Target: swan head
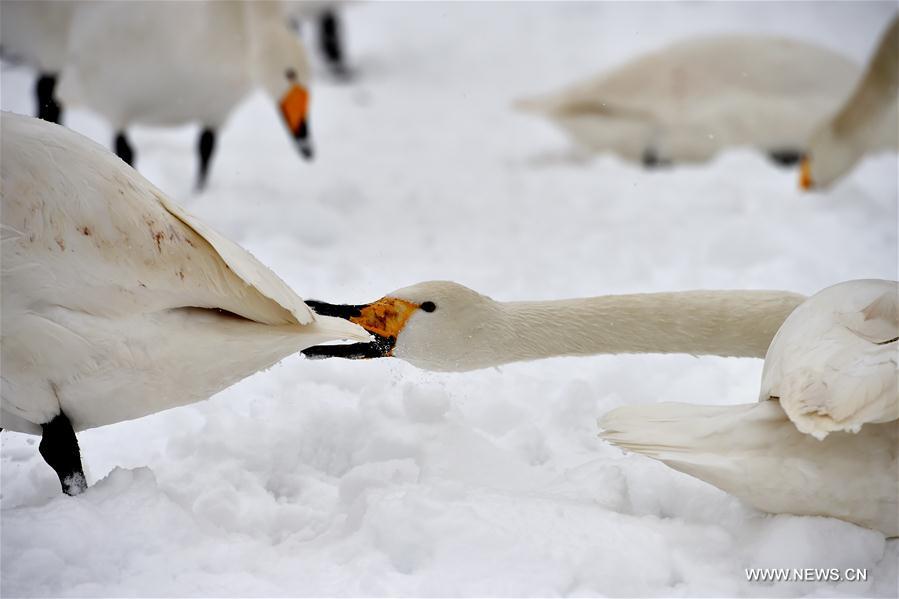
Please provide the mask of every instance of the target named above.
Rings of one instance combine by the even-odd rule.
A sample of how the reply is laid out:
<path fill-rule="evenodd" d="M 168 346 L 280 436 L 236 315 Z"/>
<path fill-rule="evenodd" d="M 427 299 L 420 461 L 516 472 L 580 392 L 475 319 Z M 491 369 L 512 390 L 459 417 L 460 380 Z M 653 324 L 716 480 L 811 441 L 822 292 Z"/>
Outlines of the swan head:
<path fill-rule="evenodd" d="M 308 348 L 302 352 L 309 358 L 342 357 L 352 359 L 396 357 L 422 369 L 441 371 L 460 371 L 481 368 L 490 363 L 491 345 L 503 328 L 503 311 L 499 303 L 460 284 L 433 280 L 397 290 L 372 303 L 356 305 L 337 305 L 314 301 L 306 302 L 318 314 L 343 318 L 361 326 L 374 336 L 374 342 L 345 345 L 325 345 Z"/>
<path fill-rule="evenodd" d="M 261 33 L 257 33 L 256 52 L 256 76 L 259 84 L 276 103 L 280 114 L 298 150 L 304 158 L 311 159 L 314 153 L 308 120 L 309 108 L 309 85 L 311 77 L 311 70 L 307 54 L 301 42 L 280 19 L 261 28 Z"/>
<path fill-rule="evenodd" d="M 809 140 L 808 149 L 801 163 L 799 184 L 803 190 L 826 189 L 851 170 L 857 161 L 859 154 L 850 140 L 834 131 L 833 127 L 829 123 L 816 131 Z"/>

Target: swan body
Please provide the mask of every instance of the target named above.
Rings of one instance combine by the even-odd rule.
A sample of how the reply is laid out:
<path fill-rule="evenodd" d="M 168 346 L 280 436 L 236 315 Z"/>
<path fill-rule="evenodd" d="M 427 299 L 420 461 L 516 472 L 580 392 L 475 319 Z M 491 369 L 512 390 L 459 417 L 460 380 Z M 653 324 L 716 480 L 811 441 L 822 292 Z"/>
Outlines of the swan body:
<path fill-rule="evenodd" d="M 215 127 L 223 125 L 229 114 L 258 83 L 277 101 L 291 86 L 283 73 L 293 67 L 302 84 L 308 85 L 309 75 L 308 61 L 302 46 L 286 26 L 280 8 L 271 2 L 205 2 L 161 3 L 150 0 L 124 3 L 95 2 L 81 4 L 73 17 L 69 46 L 71 61 L 62 78 L 60 96 L 67 104 L 82 103 L 104 116 L 117 130 L 133 125 L 173 126 L 196 122 Z"/>
<path fill-rule="evenodd" d="M 174 126 L 199 122 L 206 140 L 201 137 L 199 187 L 203 186 L 216 135 L 234 109 L 255 87 L 260 87 L 273 99 L 300 151 L 307 159 L 313 155 L 307 120 L 310 69 L 305 50 L 295 34 L 289 30 L 281 4 L 271 1 L 195 2 L 87 2 L 79 4 L 71 20 L 68 47 L 70 57 L 59 84 L 59 97 L 67 105 L 83 105 L 105 117 L 117 132 L 116 153 L 131 165 L 134 153 L 124 133 L 131 125 Z"/>
<path fill-rule="evenodd" d="M 700 478 L 767 512 L 832 516 L 882 531 L 887 536 L 899 536 L 899 481 L 896 476 L 899 447 L 899 396 L 897 392 L 897 355 L 899 284 L 893 281 L 865 280 L 841 283 L 812 296 L 789 315 L 767 350 L 759 403 L 731 406 L 703 406 L 673 403 L 616 408 L 601 419 L 602 437 L 618 446 L 660 460 L 675 469 Z"/>
<path fill-rule="evenodd" d="M 861 73 L 858 65 L 839 53 L 801 41 L 763 36 L 734 35 L 691 39 L 657 50 L 610 71 L 541 97 L 520 101 L 517 107 L 545 116 L 566 131 L 576 143 L 593 152 L 613 152 L 626 159 L 650 164 L 658 162 L 704 162 L 728 146 L 755 146 L 774 155 L 785 153 L 799 155 L 818 121 L 839 106 Z"/>
<path fill-rule="evenodd" d="M 394 356 L 426 370 L 463 371 L 556 356 L 631 353 L 681 353 L 763 357 L 775 333 L 791 311 L 805 299 L 802 295 L 781 291 L 696 291 L 637 294 L 536 302 L 499 302 L 456 283 L 438 281 L 421 283 L 391 293 L 374 303 L 355 306 L 337 306 L 316 302 L 309 304 L 320 314 L 344 317 L 364 327 L 375 336 L 375 343 L 352 346 L 325 346 L 306 349 L 306 356 L 363 358 Z"/>
<path fill-rule="evenodd" d="M 896 99 L 899 92 L 899 16 L 895 16 L 883 36 L 868 65 L 864 75 L 842 107 L 819 124 L 812 135 L 808 145 L 806 158 L 803 162 L 800 184 L 805 189 L 829 187 L 851 170 L 866 154 L 889 150 L 895 152 L 899 144 L 899 106 Z"/>
<path fill-rule="evenodd" d="M 28 433 L 46 432 L 46 424 L 62 413 L 75 431 L 109 424 L 201 400 L 303 348 L 328 339 L 368 339 L 363 330 L 338 318 L 316 317 L 297 294 L 252 255 L 183 210 L 115 156 L 74 132 L 39 120 L 2 113 L 2 364 L 2 427 Z"/>

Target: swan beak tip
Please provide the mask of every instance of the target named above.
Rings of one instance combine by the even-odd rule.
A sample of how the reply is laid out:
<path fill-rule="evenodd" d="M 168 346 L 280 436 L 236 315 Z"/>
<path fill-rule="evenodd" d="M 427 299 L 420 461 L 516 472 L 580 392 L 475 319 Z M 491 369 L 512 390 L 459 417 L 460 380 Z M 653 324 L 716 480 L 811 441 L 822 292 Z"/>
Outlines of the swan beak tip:
<path fill-rule="evenodd" d="M 802 159 L 800 167 L 800 176 L 799 183 L 801 190 L 808 191 L 814 187 L 810 171 L 810 161 L 807 156 Z"/>
<path fill-rule="evenodd" d="M 309 96 L 307 88 L 295 82 L 280 100 L 280 105 L 282 116 L 302 156 L 310 161 L 314 156 L 308 122 Z"/>

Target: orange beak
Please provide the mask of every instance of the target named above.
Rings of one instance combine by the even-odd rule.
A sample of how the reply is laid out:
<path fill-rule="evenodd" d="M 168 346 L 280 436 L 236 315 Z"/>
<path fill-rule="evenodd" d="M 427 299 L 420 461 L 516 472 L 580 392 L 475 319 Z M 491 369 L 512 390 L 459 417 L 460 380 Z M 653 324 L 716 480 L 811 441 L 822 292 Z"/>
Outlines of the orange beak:
<path fill-rule="evenodd" d="M 806 191 L 810 190 L 813 186 L 810 170 L 810 162 L 808 157 L 803 157 L 800 167 L 800 176 L 799 183 L 801 188 Z"/>
<path fill-rule="evenodd" d="M 357 343 L 345 345 L 325 345 L 309 347 L 303 350 L 303 354 L 310 358 L 317 359 L 332 357 L 339 357 L 351 359 L 366 359 L 387 357 L 391 356 L 399 335 L 414 312 L 419 309 L 420 305 L 401 299 L 386 297 L 369 304 L 355 305 L 338 305 L 306 299 L 306 304 L 319 315 L 342 318 L 361 326 L 374 336 L 371 343 Z"/>
<path fill-rule="evenodd" d="M 294 83 L 280 101 L 280 107 L 284 120 L 304 157 L 311 158 L 313 153 L 307 120 L 309 103 L 309 94 L 305 87 Z"/>
<path fill-rule="evenodd" d="M 361 308 L 360 316 L 350 317 L 349 321 L 361 326 L 370 333 L 388 338 L 397 338 L 414 311 L 418 309 L 419 305 L 405 300 L 386 297 Z"/>

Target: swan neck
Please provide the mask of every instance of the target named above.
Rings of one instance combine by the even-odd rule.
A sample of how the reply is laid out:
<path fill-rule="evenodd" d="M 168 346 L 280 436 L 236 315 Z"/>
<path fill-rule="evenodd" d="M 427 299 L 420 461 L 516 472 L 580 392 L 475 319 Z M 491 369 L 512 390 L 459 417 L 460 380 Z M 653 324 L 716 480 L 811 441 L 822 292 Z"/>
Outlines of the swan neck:
<path fill-rule="evenodd" d="M 700 291 L 607 296 L 570 300 L 539 302 L 515 302 L 502 304 L 510 323 L 511 337 L 506 340 L 504 362 L 538 359 L 555 356 L 629 353 L 683 353 L 701 355 L 764 357 L 771 340 L 785 319 L 805 298 L 797 294 L 767 291 Z"/>
<path fill-rule="evenodd" d="M 840 112 L 834 117 L 833 130 L 838 137 L 855 140 L 861 144 L 870 138 L 878 139 L 876 128 L 883 126 L 881 119 L 885 112 L 896 109 L 897 87 L 899 87 L 899 18 L 895 18 L 883 36 L 861 80 Z"/>

